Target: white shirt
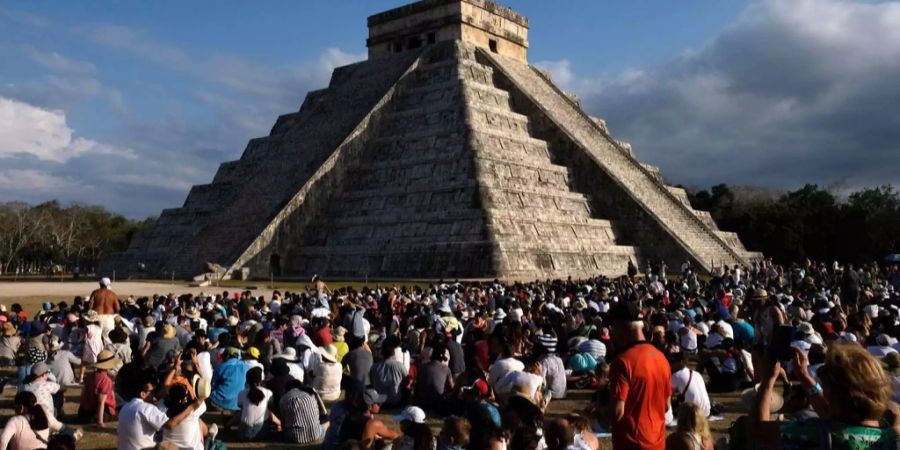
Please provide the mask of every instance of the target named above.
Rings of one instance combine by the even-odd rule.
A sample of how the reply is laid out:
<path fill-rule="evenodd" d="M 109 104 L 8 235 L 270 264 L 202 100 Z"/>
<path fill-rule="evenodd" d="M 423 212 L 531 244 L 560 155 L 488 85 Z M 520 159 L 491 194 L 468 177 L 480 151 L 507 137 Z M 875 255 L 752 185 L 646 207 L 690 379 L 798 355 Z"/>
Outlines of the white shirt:
<path fill-rule="evenodd" d="M 698 340 L 696 335 L 693 329 L 688 329 L 686 333 L 680 336 L 680 347 L 684 350 L 695 351 L 698 347 Z"/>
<path fill-rule="evenodd" d="M 489 381 L 494 385 L 510 372 L 515 371 L 523 371 L 525 367 L 523 363 L 513 357 L 510 357 L 496 360 L 490 368 L 489 375 Z"/>
<path fill-rule="evenodd" d="M 262 387 L 258 387 L 263 392 L 264 396 L 263 400 L 257 405 L 253 404 L 248 397 L 249 389 L 244 389 L 239 395 L 238 400 L 238 404 L 241 409 L 241 422 L 246 425 L 255 425 L 263 423 L 267 416 L 268 404 L 273 395 L 271 391 Z"/>
<path fill-rule="evenodd" d="M 525 386 L 531 398 L 534 399 L 538 390 L 545 381 L 542 376 L 522 371 L 511 371 L 495 384 L 495 392 L 500 395 L 508 394 L 514 391 L 517 386 Z"/>
<path fill-rule="evenodd" d="M 201 434 L 200 423 L 200 418 L 202 414 L 206 412 L 206 408 L 205 403 L 193 411 L 176 427 L 170 430 L 163 430 L 163 439 L 173 443 L 181 450 L 203 450 L 204 446 Z"/>
<path fill-rule="evenodd" d="M 698 406 L 705 416 L 709 416 L 710 412 L 710 400 L 702 375 L 685 367 L 671 375 L 671 380 L 673 395 L 679 395 L 684 392 L 684 400 L 687 402 L 693 402 Z M 688 387 L 688 381 L 690 377 L 690 384 Z"/>
<path fill-rule="evenodd" d="M 166 414 L 154 405 L 146 402 L 139 398 L 135 398 L 126 404 L 119 413 L 117 429 L 117 450 L 141 450 L 147 448 L 155 447 L 154 434 L 161 429 L 168 420 Z"/>

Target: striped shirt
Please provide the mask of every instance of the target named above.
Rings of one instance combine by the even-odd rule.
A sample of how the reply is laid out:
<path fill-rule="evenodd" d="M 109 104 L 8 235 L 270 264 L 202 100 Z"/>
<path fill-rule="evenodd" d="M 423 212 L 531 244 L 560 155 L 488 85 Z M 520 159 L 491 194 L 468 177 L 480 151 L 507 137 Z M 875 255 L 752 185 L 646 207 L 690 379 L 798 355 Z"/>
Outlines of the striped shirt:
<path fill-rule="evenodd" d="M 307 443 L 319 440 L 322 436 L 322 427 L 319 420 L 319 407 L 317 399 L 312 395 L 297 389 L 293 389 L 283 395 L 279 403 L 282 423 L 285 440 L 295 443 Z"/>
<path fill-rule="evenodd" d="M 577 353 L 587 353 L 594 357 L 598 362 L 604 360 L 606 353 L 607 349 L 605 344 L 598 340 L 592 339 L 580 343 L 576 348 Z"/>

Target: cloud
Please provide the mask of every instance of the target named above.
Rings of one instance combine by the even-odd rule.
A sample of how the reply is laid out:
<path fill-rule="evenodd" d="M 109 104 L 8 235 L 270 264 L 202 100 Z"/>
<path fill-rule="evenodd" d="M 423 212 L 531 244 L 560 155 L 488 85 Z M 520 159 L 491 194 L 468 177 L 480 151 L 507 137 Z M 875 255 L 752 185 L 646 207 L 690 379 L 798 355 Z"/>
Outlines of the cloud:
<path fill-rule="evenodd" d="M 304 87 L 323 83 L 334 68 L 365 59 L 366 53 L 353 54 L 334 48 L 327 48 L 317 60 L 271 68 L 239 56 L 223 52 L 207 55 L 193 55 L 179 47 L 158 41 L 146 32 L 129 27 L 109 24 L 95 24 L 76 27 L 74 31 L 95 44 L 130 54 L 142 60 L 158 64 L 165 69 L 186 73 L 242 94 L 261 97 L 265 100 L 283 99 L 285 93 L 299 86 Z"/>
<path fill-rule="evenodd" d="M 42 51 L 30 46 L 25 46 L 23 49 L 25 53 L 32 61 L 41 66 L 57 72 L 72 74 L 91 75 L 96 74 L 96 67 L 92 63 L 84 61 L 68 58 L 56 52 L 48 52 Z"/>
<path fill-rule="evenodd" d="M 660 67 L 637 68 L 607 77 L 574 79 L 571 83 L 590 113 L 605 118 L 615 136 L 633 143 L 639 158 L 660 165 L 669 181 L 703 187 L 719 182 L 792 188 L 811 181 L 820 184 L 845 183 L 852 187 L 885 183 L 900 184 L 897 168 L 900 145 L 900 11 L 900 2 L 871 4 L 840 0 L 766 0 L 749 5 L 732 24 L 701 48 L 688 50 Z"/>
<path fill-rule="evenodd" d="M 563 60 L 551 61 L 543 61 L 535 62 L 533 65 L 548 72 L 554 83 L 561 87 L 568 88 L 573 80 L 574 76 L 571 66 L 571 62 L 567 59 L 561 59 Z"/>
<path fill-rule="evenodd" d="M 42 16 L 22 11 L 9 9 L 0 7 L 0 17 L 10 21 L 38 28 L 44 28 L 48 27 L 52 24 L 50 20 Z"/>
<path fill-rule="evenodd" d="M 43 171 L 30 169 L 9 169 L 5 170 L 0 170 L 0 191 L 7 190 L 27 190 L 31 192 L 45 193 L 58 191 L 65 188 L 70 185 L 70 181 L 66 179 L 56 176 L 51 173 Z"/>
<path fill-rule="evenodd" d="M 81 137 L 75 137 L 74 132 L 67 124 L 64 112 L 44 109 L 14 100 L 0 97 L 0 158 L 20 157 L 26 155 L 45 161 L 63 163 L 77 156 L 90 153 L 115 156 L 131 159 L 135 158 L 133 151 L 114 147 Z"/>

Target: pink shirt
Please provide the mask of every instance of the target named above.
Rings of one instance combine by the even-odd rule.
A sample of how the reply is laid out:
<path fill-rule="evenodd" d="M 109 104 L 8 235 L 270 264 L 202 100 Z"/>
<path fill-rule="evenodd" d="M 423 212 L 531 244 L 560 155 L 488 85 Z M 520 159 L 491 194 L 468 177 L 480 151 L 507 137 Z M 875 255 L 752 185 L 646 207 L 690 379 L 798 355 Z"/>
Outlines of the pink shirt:
<path fill-rule="evenodd" d="M 10 418 L 0 434 L 0 448 L 12 450 L 29 450 L 46 447 L 46 441 L 49 436 L 49 429 L 42 430 L 39 432 L 44 441 L 39 440 L 37 435 L 32 429 L 27 419 L 21 415 L 17 415 Z"/>

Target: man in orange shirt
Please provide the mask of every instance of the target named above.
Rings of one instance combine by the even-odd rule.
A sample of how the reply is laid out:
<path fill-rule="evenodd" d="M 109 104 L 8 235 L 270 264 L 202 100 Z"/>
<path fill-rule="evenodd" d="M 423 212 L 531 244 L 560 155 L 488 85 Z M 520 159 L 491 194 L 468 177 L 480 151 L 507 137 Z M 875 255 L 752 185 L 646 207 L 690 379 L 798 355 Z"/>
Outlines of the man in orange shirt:
<path fill-rule="evenodd" d="M 644 339 L 644 319 L 639 303 L 620 300 L 610 311 L 609 318 L 612 322 L 612 336 L 617 347 L 625 350 L 610 365 L 610 386 L 613 399 L 611 403 L 613 420 L 612 431 L 613 449 L 618 450 L 665 450 L 666 428 L 665 414 L 669 407 L 672 392 L 670 367 L 665 355 Z"/>

